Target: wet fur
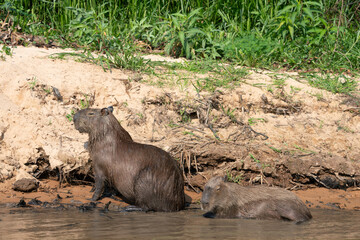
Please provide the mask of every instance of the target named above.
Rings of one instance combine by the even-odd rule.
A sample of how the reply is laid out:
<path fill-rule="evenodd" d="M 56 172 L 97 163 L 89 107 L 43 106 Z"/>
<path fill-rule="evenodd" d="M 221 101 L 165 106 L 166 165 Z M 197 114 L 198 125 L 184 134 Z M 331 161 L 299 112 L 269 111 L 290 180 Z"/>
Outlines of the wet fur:
<path fill-rule="evenodd" d="M 81 132 L 85 132 L 89 134 L 89 148 L 90 156 L 92 160 L 95 174 L 95 190 L 92 200 L 99 200 L 104 187 L 104 181 L 106 180 L 118 190 L 124 200 L 128 203 L 140 207 L 144 210 L 163 211 L 178 211 L 184 208 L 185 203 L 184 186 L 183 177 L 177 162 L 166 152 L 161 149 L 154 146 L 142 144 L 134 142 L 128 133 L 119 123 L 112 113 L 110 108 L 102 109 L 87 109 L 81 110 L 75 114 L 74 119 L 75 128 Z"/>
<path fill-rule="evenodd" d="M 293 193 L 287 190 L 275 187 L 255 186 L 244 187 L 236 183 L 226 182 L 225 177 L 214 177 L 206 184 L 204 190 L 201 201 L 201 208 L 208 212 L 203 215 L 206 217 L 233 218 L 273 219 L 286 220 L 298 222 L 306 221 L 312 218 L 312 216 L 309 210 L 303 202 Z"/>

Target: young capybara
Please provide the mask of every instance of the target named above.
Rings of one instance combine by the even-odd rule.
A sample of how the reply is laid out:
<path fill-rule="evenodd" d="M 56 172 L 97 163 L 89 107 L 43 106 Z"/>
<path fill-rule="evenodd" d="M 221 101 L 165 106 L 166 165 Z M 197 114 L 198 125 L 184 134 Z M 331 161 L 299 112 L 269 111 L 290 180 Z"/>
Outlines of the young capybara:
<path fill-rule="evenodd" d="M 270 219 L 291 220 L 289 221 L 302 222 L 313 218 L 309 210 L 303 202 L 293 193 L 287 190 L 275 187 L 255 186 L 246 187 L 232 182 L 228 182 L 226 177 L 217 176 L 210 179 L 205 186 L 201 200 L 201 209 L 207 211 L 204 215 L 206 217 L 229 218 Z"/>
<path fill-rule="evenodd" d="M 74 124 L 76 129 L 80 132 L 89 134 L 89 144 L 88 148 L 93 164 L 95 175 L 95 191 L 92 197 L 93 202 L 98 200 L 102 194 L 105 180 L 117 189 L 125 202 L 141 208 L 146 211 L 178 211 L 184 209 L 185 204 L 184 183 L 183 176 L 178 164 L 168 153 L 157 147 L 134 142 L 127 131 L 121 126 L 119 122 L 114 116 L 112 107 L 100 109 L 84 109 L 77 112 L 74 116 Z"/>

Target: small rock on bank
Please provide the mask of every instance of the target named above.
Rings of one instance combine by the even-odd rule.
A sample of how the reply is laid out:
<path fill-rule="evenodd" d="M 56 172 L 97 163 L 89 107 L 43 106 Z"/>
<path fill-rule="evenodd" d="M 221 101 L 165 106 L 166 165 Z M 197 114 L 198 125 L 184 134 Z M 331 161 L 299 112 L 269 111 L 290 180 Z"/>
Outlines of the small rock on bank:
<path fill-rule="evenodd" d="M 14 182 L 13 187 L 14 190 L 17 191 L 25 192 L 29 192 L 33 191 L 37 189 L 39 185 L 37 180 L 35 179 L 22 178 Z"/>

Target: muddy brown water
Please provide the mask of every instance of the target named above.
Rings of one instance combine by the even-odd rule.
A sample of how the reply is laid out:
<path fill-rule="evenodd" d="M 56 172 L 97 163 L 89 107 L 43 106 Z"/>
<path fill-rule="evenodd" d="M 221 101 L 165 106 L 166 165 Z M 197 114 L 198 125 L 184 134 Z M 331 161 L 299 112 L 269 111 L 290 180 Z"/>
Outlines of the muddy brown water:
<path fill-rule="evenodd" d="M 314 218 L 308 222 L 298 225 L 290 222 L 262 220 L 226 219 L 210 219 L 202 217 L 202 211 L 196 207 L 175 213 L 113 212 L 106 212 L 96 209 L 92 211 L 82 212 L 78 210 L 65 210 L 61 211 L 52 209 L 0 209 L 0 239 L 129 239 L 271 239 L 360 239 L 360 229 L 358 224 L 360 220 L 360 211 L 316 209 L 311 209 Z"/>

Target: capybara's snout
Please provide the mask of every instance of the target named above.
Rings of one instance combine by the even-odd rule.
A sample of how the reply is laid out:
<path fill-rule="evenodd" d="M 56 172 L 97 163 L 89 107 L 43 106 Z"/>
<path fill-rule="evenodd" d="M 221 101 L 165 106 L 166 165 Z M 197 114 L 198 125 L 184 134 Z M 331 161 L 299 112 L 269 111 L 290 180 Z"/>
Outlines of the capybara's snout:
<path fill-rule="evenodd" d="M 75 126 L 75 129 L 80 130 L 78 129 L 79 127 L 79 123 L 80 115 L 78 111 L 73 117 L 73 121 Z"/>
<path fill-rule="evenodd" d="M 207 202 L 201 202 L 200 207 L 201 205 L 201 210 L 207 210 L 209 205 L 209 203 Z"/>
<path fill-rule="evenodd" d="M 200 202 L 201 209 L 207 211 L 209 207 L 209 200 L 206 193 L 204 195 L 204 191 Z"/>
<path fill-rule="evenodd" d="M 73 117 L 73 119 L 74 123 L 78 121 L 79 117 L 79 113 L 76 113 Z"/>
<path fill-rule="evenodd" d="M 80 123 L 82 122 L 81 119 L 81 114 L 82 114 L 80 110 L 79 112 L 78 112 L 73 116 L 73 120 L 76 131 L 77 130 L 81 133 L 87 132 L 85 130 L 84 124 Z"/>

